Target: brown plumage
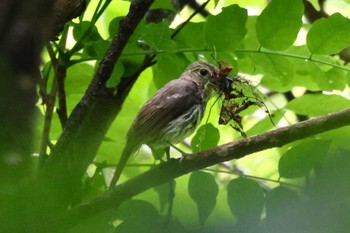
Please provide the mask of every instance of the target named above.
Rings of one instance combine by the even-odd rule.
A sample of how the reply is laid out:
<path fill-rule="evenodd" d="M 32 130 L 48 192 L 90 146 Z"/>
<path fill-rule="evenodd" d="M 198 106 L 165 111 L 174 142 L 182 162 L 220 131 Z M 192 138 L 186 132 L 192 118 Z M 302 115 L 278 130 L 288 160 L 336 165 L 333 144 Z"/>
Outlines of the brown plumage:
<path fill-rule="evenodd" d="M 219 72 L 217 68 L 207 63 L 201 62 L 194 62 L 188 66 L 184 73 L 177 79 L 171 81 L 163 87 L 148 101 L 143 105 L 130 128 L 127 135 L 126 145 L 121 156 L 113 178 L 109 187 L 114 187 L 118 180 L 125 165 L 132 154 L 143 144 L 147 144 L 153 151 L 159 149 L 168 147 L 170 144 L 175 144 L 181 141 L 191 134 L 196 128 L 203 117 L 206 105 L 212 86 L 211 84 Z"/>

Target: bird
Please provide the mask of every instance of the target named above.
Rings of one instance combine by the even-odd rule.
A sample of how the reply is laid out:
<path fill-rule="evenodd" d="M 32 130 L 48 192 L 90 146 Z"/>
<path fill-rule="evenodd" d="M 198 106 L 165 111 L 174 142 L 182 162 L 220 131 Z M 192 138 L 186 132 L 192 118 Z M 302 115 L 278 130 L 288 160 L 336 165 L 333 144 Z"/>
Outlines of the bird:
<path fill-rule="evenodd" d="M 113 177 L 110 183 L 110 189 L 116 186 L 118 180 L 129 158 L 133 154 L 144 144 L 148 145 L 153 152 L 163 149 L 169 153 L 169 147 L 180 142 L 193 133 L 203 117 L 210 94 L 215 87 L 214 83 L 219 73 L 219 69 L 213 65 L 205 62 L 197 61 L 190 64 L 181 75 L 180 77 L 169 82 L 156 92 L 157 93 L 141 107 L 126 136 L 126 144 L 120 158 Z"/>

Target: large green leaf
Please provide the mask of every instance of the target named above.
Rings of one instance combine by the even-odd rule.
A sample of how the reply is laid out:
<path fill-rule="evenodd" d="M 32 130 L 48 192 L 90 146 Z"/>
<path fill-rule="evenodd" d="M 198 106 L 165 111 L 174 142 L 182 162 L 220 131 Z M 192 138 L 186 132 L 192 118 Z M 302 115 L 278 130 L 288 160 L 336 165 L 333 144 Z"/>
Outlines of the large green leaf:
<path fill-rule="evenodd" d="M 285 112 L 286 111 L 279 110 L 272 113 L 268 113 L 271 115 L 268 115 L 263 119 L 257 123 L 251 128 L 246 132 L 247 137 L 248 136 L 251 136 L 266 132 L 271 129 L 276 125 L 277 125 L 281 118 L 284 116 Z"/>
<path fill-rule="evenodd" d="M 166 228 L 166 232 L 173 233 L 180 232 L 184 232 L 184 229 L 181 225 L 176 219 L 172 219 L 167 223 L 165 218 L 159 214 L 155 207 L 150 202 L 139 200 L 130 200 L 124 203 L 119 209 L 117 218 L 123 222 L 116 227 L 115 233 L 124 233 L 133 232 L 146 233 L 150 232 L 155 233 L 162 233 Z M 164 226 L 165 222 L 169 225 Z"/>
<path fill-rule="evenodd" d="M 245 26 L 247 19 L 247 10 L 236 5 L 231 5 L 231 6 L 224 8 L 222 12 L 218 15 L 214 16 L 209 16 L 205 25 L 205 37 L 206 41 L 209 46 L 214 46 L 218 50 L 233 50 L 237 48 L 242 42 L 245 36 L 247 31 Z"/>
<path fill-rule="evenodd" d="M 179 78 L 189 64 L 189 62 L 183 54 L 178 54 L 162 53 L 157 56 L 157 61 L 158 61 L 156 65 L 152 67 L 153 69 L 153 76 L 154 76 L 153 80 L 157 87 L 159 88 L 163 87 L 166 83 L 174 79 L 175 79 Z"/>
<path fill-rule="evenodd" d="M 345 109 L 350 107 L 350 100 L 338 95 L 312 94 L 306 94 L 289 102 L 286 107 L 291 110 L 298 114 L 312 116 L 317 116 Z"/>
<path fill-rule="evenodd" d="M 86 91 L 90 81 L 91 81 L 93 76 L 94 70 L 93 66 L 87 63 L 78 63 L 78 64 L 71 66 L 67 71 L 67 76 L 65 80 L 65 91 L 67 95 L 76 94 L 82 94 Z"/>
<path fill-rule="evenodd" d="M 257 72 L 265 75 L 261 82 L 262 85 L 269 88 L 273 90 L 279 91 L 284 88 L 289 87 L 290 82 L 292 81 L 295 74 L 295 68 L 289 58 L 284 57 L 266 54 L 257 54 L 253 54 L 249 56 L 257 68 Z"/>
<path fill-rule="evenodd" d="M 322 140 L 312 139 L 310 140 L 304 140 L 294 146 L 283 154 L 279 162 L 279 172 L 281 177 L 289 178 L 293 178 L 302 177 L 308 175 L 309 173 L 315 166 L 318 162 L 323 160 L 328 150 L 330 145 L 330 141 Z"/>
<path fill-rule="evenodd" d="M 142 35 L 140 39 L 146 41 L 144 42 L 152 48 L 152 49 L 163 50 L 170 52 L 175 52 L 175 50 L 176 44 L 171 39 L 172 28 L 169 28 L 169 24 L 165 21 L 163 21 L 163 22 L 155 24 L 156 23 L 151 23 L 145 27 L 144 35 Z"/>
<path fill-rule="evenodd" d="M 238 220 L 238 222 L 250 222 L 250 224 L 254 225 L 259 223 L 263 208 L 264 204 L 264 194 L 261 188 L 258 183 L 250 179 L 244 178 L 238 178 L 230 181 L 227 187 L 227 200 L 232 213 Z"/>
<path fill-rule="evenodd" d="M 333 68 L 324 73 L 323 71 L 323 75 L 315 76 L 313 76 L 313 80 L 317 83 L 321 90 L 328 91 L 338 90 L 343 91 L 346 86 L 346 81 L 345 71 L 337 68 Z"/>
<path fill-rule="evenodd" d="M 199 220 L 200 224 L 203 225 L 213 210 L 216 204 L 216 198 L 218 194 L 218 186 L 212 174 L 201 171 L 196 171 L 191 174 L 188 185 L 188 192 L 193 201 L 197 204 Z"/>
<path fill-rule="evenodd" d="M 187 48 L 191 49 L 204 48 L 206 44 L 204 34 L 204 27 L 205 23 L 201 22 L 202 23 L 193 23 L 189 22 L 179 33 L 174 39 L 174 40 L 177 44 L 179 48 Z"/>
<path fill-rule="evenodd" d="M 261 45 L 266 48 L 274 50 L 282 50 L 286 49 L 291 46 L 295 40 L 300 29 L 302 25 L 302 16 L 304 12 L 303 4 L 301 0 L 273 0 L 264 10 L 258 18 L 256 24 L 256 30 L 258 39 Z"/>
<path fill-rule="evenodd" d="M 299 217 L 300 216 L 306 216 L 299 212 L 302 211 L 300 198 L 296 192 L 290 189 L 280 186 L 269 191 L 266 195 L 266 201 L 265 205 L 266 213 L 266 218 L 265 222 L 266 226 L 265 232 L 286 232 L 290 233 L 295 232 L 309 232 L 311 231 L 305 230 L 305 226 Z"/>
<path fill-rule="evenodd" d="M 207 123 L 209 124 L 202 125 L 197 131 L 191 142 L 192 149 L 194 153 L 205 150 L 215 147 L 218 143 L 220 138 L 220 133 L 218 129 L 214 127 L 211 123 Z"/>
<path fill-rule="evenodd" d="M 320 19 L 313 23 L 307 36 L 307 45 L 312 54 L 323 54 L 328 55 L 340 52 L 343 49 L 350 45 L 350 19 L 347 18 L 338 13 L 335 13 L 328 18 L 324 18 Z"/>
<path fill-rule="evenodd" d="M 91 25 L 91 23 L 87 21 L 83 21 L 78 24 L 74 26 L 73 32 L 73 36 L 75 40 L 79 40 L 84 34 L 88 32 L 89 33 L 87 37 L 85 38 L 84 42 L 97 41 L 102 39 L 101 35 L 100 35 L 96 26 L 95 25 Z M 90 30 L 89 32 L 87 31 Z"/>

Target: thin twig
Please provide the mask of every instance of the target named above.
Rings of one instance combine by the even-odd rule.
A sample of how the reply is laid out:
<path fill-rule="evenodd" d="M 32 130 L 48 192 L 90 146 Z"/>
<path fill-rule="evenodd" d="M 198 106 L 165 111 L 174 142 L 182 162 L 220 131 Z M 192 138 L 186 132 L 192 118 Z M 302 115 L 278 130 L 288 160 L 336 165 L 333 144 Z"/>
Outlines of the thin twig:
<path fill-rule="evenodd" d="M 45 101 L 46 108 L 44 120 L 44 124 L 41 138 L 41 142 L 39 156 L 40 166 L 42 166 L 45 162 L 47 158 L 47 152 L 46 154 L 47 147 L 49 143 L 49 136 L 50 132 L 53 113 L 58 87 L 57 78 L 58 80 L 57 70 L 59 66 L 58 59 L 57 61 L 56 55 L 51 46 L 52 45 L 47 45 L 46 48 L 50 57 L 52 65 L 53 65 L 54 69 L 54 75 L 50 93 L 47 94 L 46 103 Z"/>
<path fill-rule="evenodd" d="M 171 39 L 174 39 L 177 34 L 188 24 L 193 17 L 203 10 L 210 1 L 211 0 L 208 0 L 202 4 L 201 7 L 196 10 L 192 13 L 190 17 L 175 30 L 171 36 Z"/>

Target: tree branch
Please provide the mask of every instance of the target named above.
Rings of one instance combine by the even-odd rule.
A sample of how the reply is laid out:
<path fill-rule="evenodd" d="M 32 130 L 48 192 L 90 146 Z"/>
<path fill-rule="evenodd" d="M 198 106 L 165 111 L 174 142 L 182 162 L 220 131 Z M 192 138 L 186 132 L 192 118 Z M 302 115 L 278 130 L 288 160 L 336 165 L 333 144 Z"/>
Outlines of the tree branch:
<path fill-rule="evenodd" d="M 83 98 L 78 104 L 73 111 L 67 122 L 63 132 L 51 153 L 46 163 L 41 172 L 41 176 L 48 180 L 47 185 L 49 185 L 53 179 L 55 184 L 50 188 L 60 190 L 64 188 L 68 191 L 62 198 L 68 201 L 74 198 L 72 194 L 77 192 L 80 187 L 80 181 L 96 154 L 98 149 L 115 117 L 119 112 L 128 92 L 140 73 L 153 63 L 149 61 L 137 70 L 133 76 L 129 79 L 122 78 L 121 84 L 126 83 L 123 90 L 119 90 L 117 96 L 114 96 L 114 90 L 106 88 L 105 83 L 112 74 L 114 66 L 119 58 L 130 37 L 154 0 L 136 0 L 131 3 L 130 10 L 126 17 L 120 22 L 120 26 L 118 31 L 107 51 Z"/>
<path fill-rule="evenodd" d="M 350 125 L 350 109 L 345 110 L 329 114 L 316 118 L 308 120 L 289 126 L 281 128 L 259 135 L 225 144 L 209 150 L 189 155 L 180 163 L 178 159 L 172 159 L 157 166 L 150 170 L 119 185 L 114 189 L 105 193 L 105 195 L 90 202 L 76 207 L 71 210 L 69 216 L 71 223 L 93 216 L 100 212 L 113 208 L 116 208 L 125 201 L 146 190 L 156 186 L 193 171 L 227 161 L 241 158 L 250 154 L 274 147 L 280 147 L 289 143 L 303 139 L 327 131 L 345 126 Z"/>

